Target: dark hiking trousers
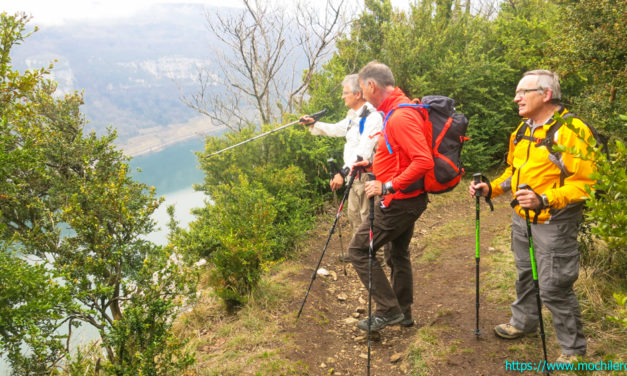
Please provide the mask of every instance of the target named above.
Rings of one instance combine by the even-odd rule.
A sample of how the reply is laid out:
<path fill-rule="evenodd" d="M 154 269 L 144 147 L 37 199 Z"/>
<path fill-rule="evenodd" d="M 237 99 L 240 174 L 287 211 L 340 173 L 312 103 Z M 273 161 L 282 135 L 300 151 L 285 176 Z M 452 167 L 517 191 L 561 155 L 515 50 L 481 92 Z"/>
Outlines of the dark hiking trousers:
<path fill-rule="evenodd" d="M 373 244 L 375 252 L 382 246 L 389 242 L 389 254 L 386 254 L 386 263 L 390 266 L 392 283 L 387 278 L 380 262 L 375 256 L 372 261 L 372 297 L 376 304 L 375 315 L 387 317 L 401 313 L 411 315 L 411 305 L 413 301 L 413 284 L 412 269 L 409 250 L 409 246 L 414 230 L 414 224 L 426 208 L 428 200 L 427 193 L 419 196 L 401 200 L 392 200 L 388 208 L 382 208 L 379 203 L 375 204 L 375 214 L 373 232 L 374 239 Z M 370 222 L 367 218 L 360 226 L 354 235 L 349 246 L 349 255 L 352 263 L 360 279 L 366 288 L 368 288 L 369 242 L 369 232 Z"/>

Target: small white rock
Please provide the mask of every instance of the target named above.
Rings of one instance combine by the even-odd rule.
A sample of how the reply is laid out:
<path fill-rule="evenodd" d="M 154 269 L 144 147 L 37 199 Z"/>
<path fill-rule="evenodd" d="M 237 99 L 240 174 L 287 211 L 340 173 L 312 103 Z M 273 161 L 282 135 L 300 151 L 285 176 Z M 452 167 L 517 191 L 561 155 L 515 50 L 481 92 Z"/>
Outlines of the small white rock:
<path fill-rule="evenodd" d="M 320 268 L 317 270 L 317 274 L 323 276 L 328 276 L 330 275 L 329 271 L 324 268 Z"/>

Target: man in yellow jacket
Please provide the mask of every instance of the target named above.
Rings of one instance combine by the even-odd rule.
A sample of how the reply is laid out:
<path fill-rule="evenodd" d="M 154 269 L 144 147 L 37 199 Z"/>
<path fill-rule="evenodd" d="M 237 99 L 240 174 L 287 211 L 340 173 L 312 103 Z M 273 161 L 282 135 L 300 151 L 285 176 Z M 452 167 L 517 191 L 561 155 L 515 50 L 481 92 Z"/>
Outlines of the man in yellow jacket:
<path fill-rule="evenodd" d="M 582 153 L 586 150 L 585 142 L 566 126 L 558 122 L 555 117 L 556 113 L 565 118 L 572 116 L 560 102 L 561 96 L 559 80 L 555 73 L 544 70 L 533 70 L 525 73 L 517 86 L 514 100 L 518 105 L 518 111 L 523 121 L 510 137 L 507 161 L 508 167 L 501 176 L 489 184 L 470 182 L 469 193 L 473 196 L 478 189 L 484 197 L 495 197 L 509 191 L 518 203 L 514 208 L 511 246 L 514 254 L 518 277 L 516 284 L 517 299 L 511 305 L 512 317 L 508 323 L 497 325 L 494 329 L 496 335 L 502 338 L 512 339 L 536 332 L 538 325 L 538 308 L 535 295 L 525 217 L 526 208 L 530 216 L 541 299 L 545 306 L 551 311 L 557 339 L 563 351 L 557 362 L 570 363 L 579 355 L 585 354 L 586 346 L 579 304 L 572 287 L 578 276 L 580 258 L 577 241 L 578 227 L 587 195 L 585 187 L 595 184 L 590 176 L 594 168 L 593 162 L 581 159 L 569 153 L 556 153 L 551 149 L 554 144 L 574 147 Z M 573 116 L 572 125 L 586 134 L 585 140 L 591 135 L 591 130 L 579 119 Z M 532 190 L 516 188 L 522 184 L 527 184 Z"/>

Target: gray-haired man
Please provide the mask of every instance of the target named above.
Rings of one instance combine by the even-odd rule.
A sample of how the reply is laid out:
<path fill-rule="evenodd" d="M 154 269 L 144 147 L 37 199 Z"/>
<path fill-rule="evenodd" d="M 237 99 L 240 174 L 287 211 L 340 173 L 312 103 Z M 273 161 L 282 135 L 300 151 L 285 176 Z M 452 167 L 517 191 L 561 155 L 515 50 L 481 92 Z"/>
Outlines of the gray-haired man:
<path fill-rule="evenodd" d="M 352 74 L 345 77 L 342 83 L 343 87 L 342 98 L 349 109 L 345 118 L 339 122 L 334 124 L 317 121 L 308 116 L 302 118 L 301 123 L 309 125 L 312 135 L 320 135 L 336 137 L 346 137 L 343 156 L 344 162 L 342 170 L 334 176 L 330 183 L 331 190 L 335 191 L 341 188 L 350 171 L 350 167 L 357 161 L 358 156 L 367 161 L 372 162 L 375 147 L 382 128 L 382 116 L 375 110 L 373 106 L 364 99 L 359 83 L 358 74 Z M 357 229 L 362 222 L 367 218 L 369 209 L 368 200 L 364 192 L 364 185 L 367 178 L 365 174 L 361 174 L 360 178 L 355 179 L 348 197 L 348 218 L 353 230 Z"/>

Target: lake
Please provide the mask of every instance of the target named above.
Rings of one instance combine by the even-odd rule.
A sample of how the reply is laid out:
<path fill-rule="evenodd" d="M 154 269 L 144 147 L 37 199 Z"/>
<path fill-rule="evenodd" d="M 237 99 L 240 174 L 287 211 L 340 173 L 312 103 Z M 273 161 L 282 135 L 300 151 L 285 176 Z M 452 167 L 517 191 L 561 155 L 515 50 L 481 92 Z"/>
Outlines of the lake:
<path fill-rule="evenodd" d="M 191 185 L 203 183 L 203 174 L 199 167 L 195 153 L 204 149 L 204 139 L 198 138 L 173 145 L 161 151 L 143 155 L 133 158 L 130 163 L 133 177 L 137 180 L 148 185 L 156 187 L 156 196 L 165 196 L 165 201 L 155 212 L 153 216 L 157 223 L 157 230 L 146 237 L 157 244 L 163 245 L 167 244 L 167 224 L 169 220 L 167 213 L 167 208 L 170 204 L 175 206 L 175 217 L 181 227 L 185 228 L 193 219 L 193 215 L 190 213 L 191 209 L 204 206 L 207 198 L 204 193 L 194 191 Z M 142 172 L 135 172 L 138 168 Z"/>

